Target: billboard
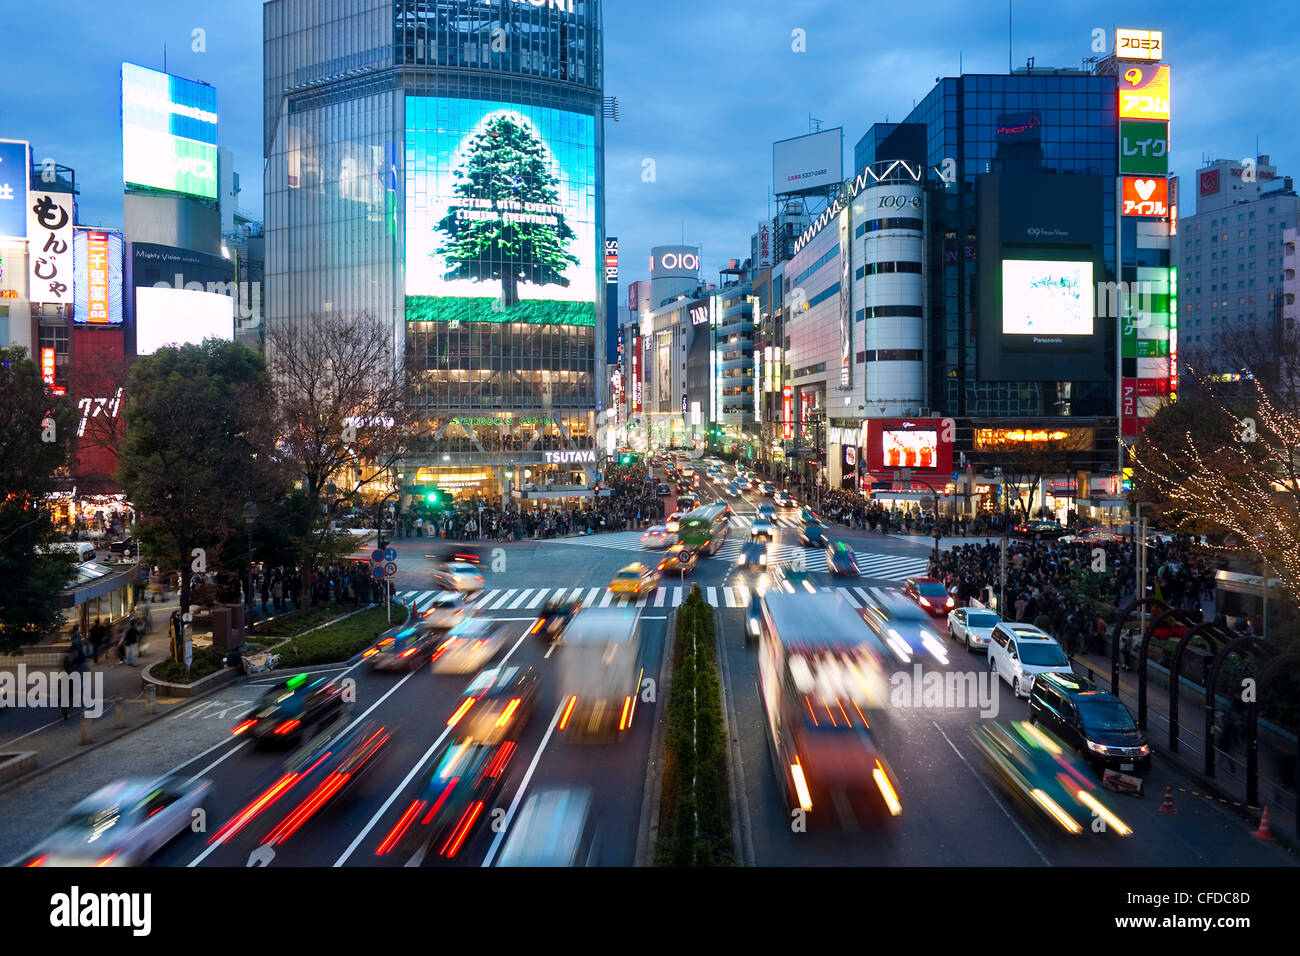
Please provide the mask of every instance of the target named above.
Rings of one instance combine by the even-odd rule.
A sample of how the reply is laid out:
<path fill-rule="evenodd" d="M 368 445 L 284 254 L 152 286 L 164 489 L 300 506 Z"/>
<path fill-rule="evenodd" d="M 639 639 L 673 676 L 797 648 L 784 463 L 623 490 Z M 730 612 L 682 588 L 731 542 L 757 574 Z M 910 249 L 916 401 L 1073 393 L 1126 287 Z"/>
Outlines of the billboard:
<path fill-rule="evenodd" d="M 1129 67 L 1118 77 L 1119 119 L 1170 120 L 1170 68 L 1167 64 L 1156 67 Z"/>
<path fill-rule="evenodd" d="M 1165 218 L 1169 215 L 1168 179 L 1162 177 L 1122 177 L 1122 215 Z"/>
<path fill-rule="evenodd" d="M 27 234 L 28 187 L 29 173 L 29 143 L 25 141 L 0 140 L 0 238 L 25 238 Z"/>
<path fill-rule="evenodd" d="M 642 374 L 640 337 L 633 331 L 630 348 L 630 360 L 631 364 L 630 375 L 631 412 L 635 415 L 642 411 Z"/>
<path fill-rule="evenodd" d="M 773 143 L 773 191 L 777 195 L 816 190 L 841 183 L 843 179 L 843 130 L 839 127 Z"/>
<path fill-rule="evenodd" d="M 117 232 L 76 228 L 73 238 L 73 318 L 75 323 L 97 325 L 120 325 L 123 321 L 122 292 L 123 240 Z"/>
<path fill-rule="evenodd" d="M 758 223 L 757 236 L 757 255 L 755 267 L 759 272 L 772 268 L 773 262 L 772 225 L 769 220 Z"/>
<path fill-rule="evenodd" d="M 406 96 L 406 317 L 408 321 L 480 321 L 594 326 L 598 268 L 595 121 L 592 116 L 555 109 L 476 99 Z"/>
<path fill-rule="evenodd" d="M 29 243 L 29 298 L 31 302 L 57 304 L 74 301 L 73 265 L 74 201 L 72 194 L 42 191 L 30 193 L 28 228 Z"/>
<path fill-rule="evenodd" d="M 664 332 L 657 335 L 657 359 L 656 363 L 657 377 L 657 388 L 656 395 L 658 412 L 670 412 L 672 408 L 672 332 Z"/>
<path fill-rule="evenodd" d="M 1120 144 L 1120 173 L 1164 176 L 1168 175 L 1169 122 L 1156 120 L 1121 120 L 1119 124 Z"/>
<path fill-rule="evenodd" d="M 1092 335 L 1094 330 L 1094 300 L 1093 263 L 1089 261 L 1052 261 L 1007 259 L 1003 261 L 1002 330 L 1004 335 Z"/>
<path fill-rule="evenodd" d="M 661 246 L 652 248 L 649 263 L 649 271 L 652 278 L 698 278 L 700 270 L 700 251 L 698 247 L 676 246 Z"/>
<path fill-rule="evenodd" d="M 942 474 L 946 478 L 951 475 L 953 452 L 951 440 L 944 441 L 945 434 L 944 419 L 868 419 L 862 426 L 861 442 L 863 446 L 866 470 L 875 474 L 907 468 L 924 475 Z"/>
<path fill-rule="evenodd" d="M 208 337 L 229 341 L 234 339 L 234 299 L 227 295 L 183 289 L 140 287 L 135 292 L 136 355 L 148 355 L 167 345 L 200 344 Z"/>
<path fill-rule="evenodd" d="M 123 175 L 125 184 L 171 191 L 212 199 L 218 197 L 217 112 L 216 89 L 207 85 L 124 61 L 122 71 Z"/>
<path fill-rule="evenodd" d="M 1162 31 L 1133 30 L 1120 28 L 1116 30 L 1115 49 L 1116 59 L 1131 60 L 1160 61 L 1163 56 Z"/>

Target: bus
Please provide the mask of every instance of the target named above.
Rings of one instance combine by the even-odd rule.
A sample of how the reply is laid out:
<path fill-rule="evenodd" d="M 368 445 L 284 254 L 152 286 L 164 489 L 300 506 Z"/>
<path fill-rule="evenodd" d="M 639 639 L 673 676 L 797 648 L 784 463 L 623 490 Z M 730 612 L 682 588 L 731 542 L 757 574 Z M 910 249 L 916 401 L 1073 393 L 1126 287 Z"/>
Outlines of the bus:
<path fill-rule="evenodd" d="M 761 596 L 759 612 L 759 677 L 766 735 L 778 781 L 790 813 L 800 810 L 816 822 L 847 828 L 899 816 L 903 810 L 896 777 L 880 749 L 871 723 L 882 718 L 888 694 L 884 650 L 852 606 L 840 595 L 770 590 Z"/>
<path fill-rule="evenodd" d="M 679 527 L 679 542 L 699 552 L 701 556 L 710 556 L 716 553 L 725 541 L 729 532 L 730 522 L 726 506 L 722 504 L 712 504 L 696 508 L 680 518 Z"/>

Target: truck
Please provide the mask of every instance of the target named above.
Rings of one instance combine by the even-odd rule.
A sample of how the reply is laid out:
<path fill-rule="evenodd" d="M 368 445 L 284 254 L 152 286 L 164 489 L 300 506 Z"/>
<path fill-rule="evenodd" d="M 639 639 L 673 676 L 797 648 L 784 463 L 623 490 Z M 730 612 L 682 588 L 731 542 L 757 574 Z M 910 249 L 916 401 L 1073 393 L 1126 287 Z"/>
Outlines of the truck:
<path fill-rule="evenodd" d="M 638 610 L 635 606 L 579 609 L 565 631 L 558 652 L 559 685 L 563 704 L 558 729 L 574 737 L 599 738 L 621 737 L 631 728 L 644 670 L 640 662 L 641 624 Z"/>

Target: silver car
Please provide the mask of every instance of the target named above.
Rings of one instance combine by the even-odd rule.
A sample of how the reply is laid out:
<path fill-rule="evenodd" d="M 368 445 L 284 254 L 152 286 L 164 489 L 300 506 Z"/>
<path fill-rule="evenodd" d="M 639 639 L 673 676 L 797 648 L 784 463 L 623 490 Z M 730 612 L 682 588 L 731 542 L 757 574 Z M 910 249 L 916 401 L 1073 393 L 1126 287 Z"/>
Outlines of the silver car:
<path fill-rule="evenodd" d="M 591 791 L 586 788 L 557 788 L 540 789 L 530 795 L 511 829 L 496 865 L 500 867 L 563 867 L 592 865 L 597 853 L 595 828 L 593 824 Z"/>
<path fill-rule="evenodd" d="M 158 778 L 128 778 L 106 785 L 81 801 L 64 815 L 54 833 L 14 865 L 59 867 L 112 866 L 137 866 L 145 863 L 175 837 L 190 828 L 194 810 L 201 808 L 213 785 L 207 779 L 188 782 L 182 776 Z"/>
<path fill-rule="evenodd" d="M 471 592 L 482 590 L 485 580 L 475 565 L 464 562 L 447 562 L 436 567 L 432 575 L 433 583 L 442 590 Z"/>
<path fill-rule="evenodd" d="M 437 592 L 425 607 L 418 609 L 417 625 L 431 630 L 448 629 L 476 613 L 477 606 L 472 603 L 474 599 L 468 592 L 461 590 Z"/>
<path fill-rule="evenodd" d="M 963 644 L 968 651 L 983 650 L 987 652 L 994 628 L 1002 620 L 998 614 L 985 608 L 963 607 L 952 610 L 948 615 L 948 629 L 950 637 Z"/>
<path fill-rule="evenodd" d="M 492 662 L 502 653 L 512 634 L 507 625 L 484 618 L 475 617 L 454 626 L 433 652 L 431 665 L 433 673 L 466 674 L 477 673 Z"/>
<path fill-rule="evenodd" d="M 772 540 L 774 536 L 774 527 L 772 521 L 765 517 L 760 517 L 752 523 L 750 534 L 751 540 L 757 540 L 761 539 Z"/>
<path fill-rule="evenodd" d="M 677 534 L 670 531 L 665 525 L 656 525 L 647 529 L 640 539 L 642 547 L 650 549 L 663 549 L 677 542 Z"/>

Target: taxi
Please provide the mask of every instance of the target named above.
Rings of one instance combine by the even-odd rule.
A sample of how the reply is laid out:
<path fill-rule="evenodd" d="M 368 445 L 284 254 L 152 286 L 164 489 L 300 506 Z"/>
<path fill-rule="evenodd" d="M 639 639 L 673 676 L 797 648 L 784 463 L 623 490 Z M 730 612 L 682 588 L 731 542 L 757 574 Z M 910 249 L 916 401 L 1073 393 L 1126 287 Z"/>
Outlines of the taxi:
<path fill-rule="evenodd" d="M 618 572 L 610 583 L 609 588 L 614 594 L 631 594 L 639 597 L 653 589 L 659 584 L 660 573 L 657 569 L 637 562 L 627 566 Z"/>

